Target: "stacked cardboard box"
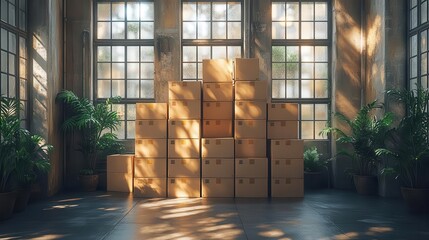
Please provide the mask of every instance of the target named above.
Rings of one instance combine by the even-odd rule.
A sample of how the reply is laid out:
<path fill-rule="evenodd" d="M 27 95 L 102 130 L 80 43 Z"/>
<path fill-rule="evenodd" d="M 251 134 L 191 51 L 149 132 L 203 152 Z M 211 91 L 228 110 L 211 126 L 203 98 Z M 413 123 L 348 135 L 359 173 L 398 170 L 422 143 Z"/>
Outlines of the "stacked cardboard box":
<path fill-rule="evenodd" d="M 117 155 L 111 155 L 107 157 L 107 191 L 126 192 L 133 192 L 133 165 L 134 155 L 122 154 L 124 155 L 115 154 Z"/>
<path fill-rule="evenodd" d="M 167 142 L 167 103 L 136 103 L 136 110 L 135 145 L 134 176 L 134 196 L 139 197 L 166 197 L 166 189 L 167 184 L 166 180 Z"/>
<path fill-rule="evenodd" d="M 201 129 L 200 125 L 201 121 L 201 86 L 200 82 L 176 82 L 169 82 L 169 109 L 168 132 L 168 197 L 200 197 L 200 147 Z"/>

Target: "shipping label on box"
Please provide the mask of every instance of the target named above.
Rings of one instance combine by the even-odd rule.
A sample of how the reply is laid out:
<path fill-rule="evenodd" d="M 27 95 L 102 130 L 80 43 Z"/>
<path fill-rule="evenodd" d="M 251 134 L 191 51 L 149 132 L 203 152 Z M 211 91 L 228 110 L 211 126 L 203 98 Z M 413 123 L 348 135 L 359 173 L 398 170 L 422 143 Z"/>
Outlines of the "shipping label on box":
<path fill-rule="evenodd" d="M 151 139 L 154 138 L 167 138 L 167 120 L 136 120 L 135 123 L 135 138 Z"/>
<path fill-rule="evenodd" d="M 266 119 L 266 102 L 260 101 L 236 101 L 235 104 L 235 119 L 238 120 L 262 120 Z"/>
<path fill-rule="evenodd" d="M 187 198 L 200 197 L 200 178 L 168 178 L 168 197 L 177 197 L 182 198 L 180 197 Z"/>
<path fill-rule="evenodd" d="M 196 100 L 201 99 L 201 83 L 198 81 L 170 81 L 169 83 L 168 81 L 169 89 L 169 99 L 172 100 Z"/>
<path fill-rule="evenodd" d="M 133 174 L 127 173 L 123 173 L 107 172 L 107 191 L 120 192 L 126 192 L 128 193 L 133 191 Z"/>
<path fill-rule="evenodd" d="M 298 104 L 292 103 L 272 103 L 268 104 L 268 120 L 283 120 L 294 121 L 298 121 L 299 117 L 298 110 Z"/>
<path fill-rule="evenodd" d="M 167 119 L 168 113 L 167 115 L 168 108 L 167 103 L 137 103 L 136 106 L 136 119 L 139 120 L 148 120 L 163 119 Z"/>
<path fill-rule="evenodd" d="M 134 163 L 134 177 L 137 178 L 165 178 L 167 173 L 167 159 L 165 158 L 135 158 Z"/>
<path fill-rule="evenodd" d="M 168 142 L 168 158 L 190 158 L 188 159 L 196 158 L 200 158 L 200 139 L 169 139 Z"/>
<path fill-rule="evenodd" d="M 234 197 L 234 178 L 203 178 L 202 181 L 202 197 Z"/>
<path fill-rule="evenodd" d="M 134 181 L 134 190 L 133 195 L 134 197 L 155 198 L 165 198 L 167 195 L 167 179 L 165 178 L 135 178 Z"/>
<path fill-rule="evenodd" d="M 172 139 L 187 138 L 200 138 L 201 134 L 200 133 L 201 131 L 200 120 L 169 120 L 168 123 L 168 138 Z"/>
<path fill-rule="evenodd" d="M 233 101 L 233 86 L 232 82 L 227 82 L 229 83 L 203 83 L 203 101 L 209 102 L 218 101 L 225 101 L 223 102 Z"/>
<path fill-rule="evenodd" d="M 115 155 L 111 155 L 107 156 L 107 172 L 126 173 L 133 173 L 133 167 L 134 155 L 130 154 L 113 154 Z"/>
<path fill-rule="evenodd" d="M 271 158 L 274 159 L 299 159 L 303 158 L 304 147 L 304 143 L 303 140 L 299 140 L 297 139 L 295 140 L 284 139 L 280 140 L 271 140 Z"/>
<path fill-rule="evenodd" d="M 136 139 L 135 142 L 135 155 L 136 157 L 149 158 L 166 158 L 167 156 L 167 139 Z"/>
<path fill-rule="evenodd" d="M 202 161 L 202 177 L 205 178 L 234 178 L 234 158 L 203 158 Z"/>
<path fill-rule="evenodd" d="M 228 119 L 232 119 L 233 117 L 233 102 L 203 102 L 203 119 L 207 119 L 214 120 L 219 119 L 217 120 Z"/>
<path fill-rule="evenodd" d="M 268 93 L 267 81 L 237 81 L 235 84 L 235 100 L 240 100 L 261 101 L 266 101 L 267 99 L 267 91 Z"/>
<path fill-rule="evenodd" d="M 239 58 L 235 59 L 235 80 L 238 81 L 250 81 L 259 80 L 259 59 L 257 58 Z"/>
<path fill-rule="evenodd" d="M 267 178 L 268 176 L 268 159 L 266 158 L 236 158 L 235 161 L 235 177 L 244 178 Z"/>
<path fill-rule="evenodd" d="M 266 137 L 266 120 L 235 120 L 235 138 L 238 139 L 256 139 L 260 138 L 261 139 L 265 139 Z"/>
<path fill-rule="evenodd" d="M 232 138 L 203 138 L 201 143 L 202 145 L 201 149 L 203 158 L 233 158 L 234 156 L 234 139 Z"/>
<path fill-rule="evenodd" d="M 259 197 L 263 198 L 268 197 L 268 179 L 266 178 L 235 178 L 235 197 Z"/>
<path fill-rule="evenodd" d="M 198 158 L 196 159 L 168 159 L 168 177 L 175 177 L 173 178 L 180 177 L 200 177 L 200 159 Z"/>
<path fill-rule="evenodd" d="M 233 137 L 232 127 L 233 123 L 233 120 L 205 120 L 207 119 L 203 120 L 203 137 L 206 138 L 222 138 Z"/>
<path fill-rule="evenodd" d="M 232 82 L 232 76 L 233 71 L 232 62 L 225 59 L 213 59 L 209 60 L 204 58 L 203 63 L 203 81 L 204 83 L 219 82 Z"/>
<path fill-rule="evenodd" d="M 271 196 L 274 197 L 304 197 L 304 182 L 302 178 L 301 179 L 285 178 L 272 178 L 271 183 Z"/>
<path fill-rule="evenodd" d="M 269 120 L 267 124 L 267 131 L 268 135 L 267 138 L 270 139 L 298 139 L 298 121 L 285 121 Z"/>
<path fill-rule="evenodd" d="M 304 176 L 304 163 L 302 158 L 300 159 L 272 159 L 271 162 L 271 174 L 272 178 L 303 178 Z"/>
<path fill-rule="evenodd" d="M 201 101 L 199 100 L 170 100 L 169 103 L 169 119 L 176 120 L 184 120 L 197 119 L 201 119 Z"/>
<path fill-rule="evenodd" d="M 267 156 L 266 151 L 266 139 L 240 139 L 235 141 L 235 154 L 236 158 L 264 158 Z"/>

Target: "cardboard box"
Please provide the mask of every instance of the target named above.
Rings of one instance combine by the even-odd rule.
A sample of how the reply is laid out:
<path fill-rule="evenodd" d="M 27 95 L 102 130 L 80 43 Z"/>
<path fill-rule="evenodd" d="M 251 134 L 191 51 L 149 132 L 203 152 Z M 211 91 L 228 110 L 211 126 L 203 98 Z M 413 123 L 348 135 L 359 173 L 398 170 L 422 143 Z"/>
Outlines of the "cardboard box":
<path fill-rule="evenodd" d="M 267 81 L 237 81 L 235 84 L 235 100 L 266 101 L 268 97 L 268 90 Z"/>
<path fill-rule="evenodd" d="M 298 139 L 298 121 L 285 121 L 269 120 L 267 124 L 267 134 L 268 132 L 267 138 L 270 139 Z"/>
<path fill-rule="evenodd" d="M 232 101 L 234 100 L 233 95 L 233 86 L 232 82 L 227 82 L 229 83 L 203 83 L 203 101 Z"/>
<path fill-rule="evenodd" d="M 298 104 L 292 103 L 271 103 L 269 104 L 268 105 L 268 120 L 279 120 L 298 121 L 299 119 L 298 108 Z"/>
<path fill-rule="evenodd" d="M 235 197 L 257 197 L 264 198 L 268 197 L 268 179 L 266 178 L 235 178 Z"/>
<path fill-rule="evenodd" d="M 136 139 L 135 142 L 135 157 L 150 158 L 166 158 L 167 156 L 167 139 Z"/>
<path fill-rule="evenodd" d="M 201 83 L 198 81 L 170 81 L 168 82 L 169 90 L 169 100 L 194 100 L 201 99 Z"/>
<path fill-rule="evenodd" d="M 168 178 L 168 197 L 200 197 L 200 178 Z"/>
<path fill-rule="evenodd" d="M 201 136 L 200 132 L 201 132 L 200 120 L 169 120 L 168 123 L 168 138 L 172 139 L 187 138 L 200 138 Z"/>
<path fill-rule="evenodd" d="M 204 158 L 233 158 L 234 156 L 234 139 L 232 138 L 203 138 L 201 143 L 202 147 L 201 146 L 202 156 Z"/>
<path fill-rule="evenodd" d="M 285 178 L 273 178 L 271 181 L 271 196 L 274 197 L 304 197 L 304 182 L 302 178 L 301 179 Z"/>
<path fill-rule="evenodd" d="M 234 197 L 234 178 L 203 178 L 202 181 L 202 197 Z"/>
<path fill-rule="evenodd" d="M 200 177 L 200 159 L 198 158 L 196 159 L 168 159 L 168 176 L 169 178 L 186 177 Z"/>
<path fill-rule="evenodd" d="M 165 158 L 135 158 L 134 163 L 134 178 L 166 178 L 167 170 L 167 159 Z"/>
<path fill-rule="evenodd" d="M 205 178 L 234 178 L 234 158 L 203 158 L 202 161 L 202 177 Z"/>
<path fill-rule="evenodd" d="M 168 158 L 190 158 L 188 159 L 196 158 L 200 159 L 200 139 L 169 139 L 168 142 Z"/>
<path fill-rule="evenodd" d="M 235 81 L 250 81 L 259 80 L 259 59 L 257 58 L 238 58 L 236 59 L 235 60 Z"/>
<path fill-rule="evenodd" d="M 235 154 L 236 158 L 264 158 L 267 156 L 266 151 L 266 139 L 240 139 L 235 141 Z"/>
<path fill-rule="evenodd" d="M 167 179 L 165 178 L 135 178 L 134 181 L 134 190 L 133 195 L 134 197 L 155 198 L 165 198 L 167 195 Z"/>
<path fill-rule="evenodd" d="M 206 138 L 222 138 L 233 137 L 232 127 L 233 123 L 233 120 L 208 120 L 204 119 L 203 122 L 203 137 Z"/>
<path fill-rule="evenodd" d="M 133 167 L 134 155 L 132 154 L 113 154 L 115 155 L 111 155 L 107 156 L 107 167 L 106 171 L 109 172 L 124 173 L 128 173 L 132 174 L 133 172 Z"/>
<path fill-rule="evenodd" d="M 225 59 L 213 59 L 209 60 L 204 58 L 203 63 L 203 82 L 207 83 L 212 82 L 232 82 L 232 71 L 233 67 L 231 62 Z"/>
<path fill-rule="evenodd" d="M 271 159 L 271 177 L 274 178 L 304 178 L 304 163 L 302 158 L 300 159 Z"/>
<path fill-rule="evenodd" d="M 133 177 L 132 173 L 125 173 L 107 172 L 107 191 L 120 192 L 132 192 L 133 190 Z"/>
<path fill-rule="evenodd" d="M 242 178 L 267 178 L 268 176 L 268 159 L 266 158 L 236 158 L 235 161 L 235 177 Z"/>
<path fill-rule="evenodd" d="M 233 102 L 203 102 L 203 119 L 209 119 L 213 120 L 220 119 L 232 119 L 233 117 Z"/>
<path fill-rule="evenodd" d="M 235 104 L 235 119 L 238 120 L 262 120 L 266 119 L 266 102 L 258 101 L 236 101 Z"/>
<path fill-rule="evenodd" d="M 168 108 L 167 103 L 136 103 L 136 119 L 139 120 L 148 120 L 163 119 L 167 119 L 168 114 Z"/>
<path fill-rule="evenodd" d="M 266 139 L 266 120 L 235 120 L 235 139 L 254 139 L 252 138 L 258 139 L 258 138 L 262 139 Z"/>
<path fill-rule="evenodd" d="M 304 142 L 305 141 L 296 139 L 297 140 L 291 140 L 284 139 L 280 140 L 271 140 L 271 158 L 274 159 L 298 159 L 303 158 L 304 146 Z"/>
<path fill-rule="evenodd" d="M 154 138 L 167 138 L 167 120 L 136 120 L 135 127 L 135 138 L 151 139 Z"/>
<path fill-rule="evenodd" d="M 176 120 L 180 120 L 201 119 L 201 101 L 199 100 L 170 100 L 169 103 L 169 119 Z"/>

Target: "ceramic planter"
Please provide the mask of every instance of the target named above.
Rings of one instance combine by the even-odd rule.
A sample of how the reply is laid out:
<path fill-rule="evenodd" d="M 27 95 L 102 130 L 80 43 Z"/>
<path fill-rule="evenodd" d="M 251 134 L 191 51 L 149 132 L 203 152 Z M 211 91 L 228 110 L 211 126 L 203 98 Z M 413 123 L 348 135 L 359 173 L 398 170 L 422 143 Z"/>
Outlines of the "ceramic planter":
<path fill-rule="evenodd" d="M 378 193 L 378 180 L 377 176 L 368 176 L 354 175 L 353 178 L 356 189 L 359 194 L 364 195 L 377 195 Z"/>

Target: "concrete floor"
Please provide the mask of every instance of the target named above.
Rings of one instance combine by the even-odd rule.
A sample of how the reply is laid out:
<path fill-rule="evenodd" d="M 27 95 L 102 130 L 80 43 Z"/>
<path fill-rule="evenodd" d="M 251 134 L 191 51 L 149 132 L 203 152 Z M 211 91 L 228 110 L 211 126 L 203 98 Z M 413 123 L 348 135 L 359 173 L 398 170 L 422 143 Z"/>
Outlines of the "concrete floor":
<path fill-rule="evenodd" d="M 159 240 L 176 239 L 322 239 L 429 239 L 429 216 L 418 216 L 410 215 L 401 199 L 390 199 L 360 196 L 352 192 L 333 190 L 324 190 L 313 192 L 307 192 L 304 199 L 163 199 L 137 199 L 125 194 L 100 192 L 90 193 L 72 193 L 62 194 L 46 201 L 32 203 L 25 212 L 14 215 L 12 219 L 0 223 L 0 239 L 155 239 Z"/>

